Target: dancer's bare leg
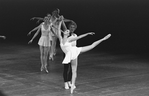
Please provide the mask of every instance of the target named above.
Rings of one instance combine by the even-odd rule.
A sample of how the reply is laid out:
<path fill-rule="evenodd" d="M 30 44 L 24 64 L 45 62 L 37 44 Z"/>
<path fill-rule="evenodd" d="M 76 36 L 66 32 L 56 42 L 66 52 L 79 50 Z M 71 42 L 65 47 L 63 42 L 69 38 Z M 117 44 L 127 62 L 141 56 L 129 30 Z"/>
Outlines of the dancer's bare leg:
<path fill-rule="evenodd" d="M 40 51 L 40 55 L 41 65 L 41 69 L 39 70 L 43 71 L 44 67 L 44 47 L 43 46 L 39 46 Z"/>
<path fill-rule="evenodd" d="M 82 47 L 81 53 L 84 52 L 88 51 L 92 49 L 102 42 L 102 41 L 106 40 L 111 37 L 111 34 L 108 34 L 108 35 L 101 39 L 97 41 L 96 41 L 90 45 Z"/>
<path fill-rule="evenodd" d="M 54 52 L 53 54 L 53 48 L 54 38 L 51 42 L 51 45 L 49 51 L 49 60 L 53 60 L 54 59 L 53 56 Z"/>
<path fill-rule="evenodd" d="M 48 66 L 48 57 L 49 51 L 49 47 L 44 47 L 44 67 L 46 72 L 48 73 L 47 64 Z"/>
<path fill-rule="evenodd" d="M 71 61 L 72 73 L 72 79 L 71 83 L 72 81 L 71 89 L 71 93 L 73 93 L 73 91 L 76 87 L 75 88 L 75 83 L 77 75 L 77 70 L 78 62 L 77 64 L 78 60 L 77 62 L 78 59 L 73 60 Z"/>
<path fill-rule="evenodd" d="M 52 46 L 50 46 L 49 49 L 49 60 L 51 60 L 52 52 Z"/>
<path fill-rule="evenodd" d="M 71 89 L 71 93 L 73 93 L 73 91 L 76 87 L 75 88 L 75 83 L 77 75 L 77 67 L 78 63 L 76 58 L 75 60 L 73 60 L 71 61 L 72 73 L 72 82 Z M 103 41 L 108 39 L 111 35 L 112 34 L 108 34 L 108 35 L 101 39 L 97 41 L 96 41 L 92 44 L 88 46 L 82 47 L 82 48 L 81 52 L 85 52 L 90 50 L 97 46 L 99 44 Z"/>
<path fill-rule="evenodd" d="M 54 36 L 53 45 L 53 55 L 56 55 L 56 47 L 57 37 Z"/>

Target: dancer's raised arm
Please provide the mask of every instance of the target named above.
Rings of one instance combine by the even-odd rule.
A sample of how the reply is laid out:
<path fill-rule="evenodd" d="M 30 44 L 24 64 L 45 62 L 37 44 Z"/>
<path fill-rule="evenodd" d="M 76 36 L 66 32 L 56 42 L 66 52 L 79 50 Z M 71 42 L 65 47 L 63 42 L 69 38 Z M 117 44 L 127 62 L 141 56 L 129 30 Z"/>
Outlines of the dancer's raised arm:
<path fill-rule="evenodd" d="M 67 28 L 65 24 L 65 22 L 69 22 L 76 23 L 72 20 L 67 19 L 62 16 L 61 16 L 63 19 L 63 20 L 62 24 L 65 31 Z"/>
<path fill-rule="evenodd" d="M 6 37 L 5 36 L 1 36 L 0 34 L 0 38 L 6 39 Z"/>
<path fill-rule="evenodd" d="M 37 35 L 39 34 L 41 28 L 41 24 L 39 28 L 38 26 L 38 29 L 32 38 L 28 43 L 28 44 L 32 43 L 32 42 Z"/>
<path fill-rule="evenodd" d="M 45 18 L 38 17 L 34 17 L 29 20 L 32 20 L 37 19 L 38 20 L 37 23 L 39 23 L 39 21 L 43 21 L 44 19 Z"/>
<path fill-rule="evenodd" d="M 40 23 L 40 25 L 31 30 L 27 35 L 29 36 L 32 32 L 38 29 L 40 29 L 41 25 Z"/>
<path fill-rule="evenodd" d="M 60 21 L 58 28 L 58 37 L 60 42 L 62 42 L 62 38 L 61 33 L 62 32 L 61 27 L 63 21 Z"/>
<path fill-rule="evenodd" d="M 34 17 L 29 20 L 39 19 L 37 20 L 43 20 L 43 18 L 39 17 Z"/>
<path fill-rule="evenodd" d="M 88 35 L 94 35 L 96 33 L 92 32 L 90 32 L 80 35 L 77 37 L 69 39 L 69 42 L 75 41 L 82 38 L 87 36 Z"/>
<path fill-rule="evenodd" d="M 72 21 L 72 20 L 64 18 L 64 22 L 68 22 Z"/>

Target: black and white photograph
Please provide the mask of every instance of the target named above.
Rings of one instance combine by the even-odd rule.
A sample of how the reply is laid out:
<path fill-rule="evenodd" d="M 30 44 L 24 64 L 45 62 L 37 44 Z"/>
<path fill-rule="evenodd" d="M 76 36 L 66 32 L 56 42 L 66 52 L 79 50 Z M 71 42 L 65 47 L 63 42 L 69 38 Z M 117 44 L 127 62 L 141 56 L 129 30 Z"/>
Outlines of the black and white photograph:
<path fill-rule="evenodd" d="M 0 96 L 149 96 L 149 41 L 148 37 L 149 33 L 149 0 L 0 0 Z"/>

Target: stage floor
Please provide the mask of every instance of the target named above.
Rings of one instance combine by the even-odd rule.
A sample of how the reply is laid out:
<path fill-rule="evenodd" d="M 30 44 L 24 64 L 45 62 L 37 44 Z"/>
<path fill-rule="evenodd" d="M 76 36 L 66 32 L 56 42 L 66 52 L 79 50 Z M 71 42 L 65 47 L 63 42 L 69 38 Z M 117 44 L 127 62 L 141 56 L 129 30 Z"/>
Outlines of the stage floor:
<path fill-rule="evenodd" d="M 73 94 L 70 94 L 70 90 L 65 90 L 64 87 L 62 75 L 63 71 L 63 65 L 61 64 L 62 60 L 62 52 L 59 48 L 57 54 L 55 57 L 54 61 L 50 61 L 48 67 L 49 73 L 40 72 L 40 59 L 39 48 L 28 45 L 27 46 L 19 45 L 7 46 L 9 45 L 3 45 L 0 49 L 0 90 L 7 96 L 149 96 L 149 61 L 146 59 L 139 56 L 134 55 L 130 54 L 111 54 L 107 52 L 95 51 L 91 51 L 84 53 L 79 56 L 78 75 L 76 83 L 76 87 Z"/>

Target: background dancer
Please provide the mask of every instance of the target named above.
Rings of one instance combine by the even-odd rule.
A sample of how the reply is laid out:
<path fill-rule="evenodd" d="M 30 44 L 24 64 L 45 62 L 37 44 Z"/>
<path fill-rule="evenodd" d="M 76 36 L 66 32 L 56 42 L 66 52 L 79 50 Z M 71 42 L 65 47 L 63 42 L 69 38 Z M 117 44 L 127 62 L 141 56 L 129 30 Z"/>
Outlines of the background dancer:
<path fill-rule="evenodd" d="M 71 88 L 71 93 L 73 93 L 73 91 L 75 88 L 75 83 L 77 75 L 77 58 L 80 53 L 85 52 L 86 52 L 92 49 L 102 42 L 103 41 L 108 39 L 111 35 L 112 34 L 109 34 L 103 38 L 99 40 L 96 41 L 90 45 L 82 47 L 78 47 L 74 46 L 71 45 L 71 42 L 74 41 L 78 40 L 88 35 L 92 35 L 95 33 L 91 32 L 87 33 L 79 36 L 75 38 L 71 39 L 68 37 L 70 33 L 70 30 L 67 30 L 63 32 L 63 38 L 61 35 L 61 25 L 63 21 L 64 23 L 63 18 L 62 16 L 60 19 L 61 21 L 59 25 L 58 36 L 60 43 L 61 48 L 64 53 L 65 53 L 65 57 L 62 63 L 65 64 L 69 64 L 67 63 L 73 62 L 71 63 L 72 71 L 72 78 L 71 83 L 72 81 Z"/>
<path fill-rule="evenodd" d="M 53 11 L 52 14 L 51 19 L 50 19 L 52 23 L 52 27 L 53 25 L 52 29 L 54 33 L 53 35 L 52 33 L 53 42 L 52 43 L 51 50 L 51 54 L 52 56 L 50 57 L 52 57 L 56 55 L 56 48 L 57 38 L 58 30 L 59 22 L 60 14 L 59 16 L 60 11 L 61 10 L 57 9 Z M 72 22 L 72 20 L 66 19 L 62 20 L 64 21 L 63 24 L 62 25 L 64 30 L 66 30 L 67 29 L 65 23 L 64 22 Z M 55 58 L 50 58 L 48 58 L 53 60 Z"/>
<path fill-rule="evenodd" d="M 57 19 L 59 18 L 59 11 L 58 10 L 54 10 L 52 13 L 52 15 L 50 20 L 52 23 L 52 27 L 53 25 L 52 30 L 54 33 L 51 34 L 53 42 L 52 41 L 51 50 L 50 52 L 51 56 L 50 55 L 49 59 L 54 60 L 54 57 L 52 56 L 56 55 L 56 49 L 57 37 L 58 36 L 54 35 L 58 33 L 58 23 Z"/>
<path fill-rule="evenodd" d="M 42 23 L 37 27 L 32 30 L 28 33 L 30 35 L 32 31 L 36 30 L 38 31 L 34 34 L 33 38 L 27 43 L 32 43 L 32 42 L 37 35 L 39 34 L 41 28 L 41 36 L 38 42 L 39 48 L 40 48 L 40 52 L 41 56 L 40 55 L 41 63 L 41 69 L 39 70 L 43 71 L 44 70 L 48 73 L 47 65 L 48 63 L 48 58 L 49 50 L 51 46 L 52 39 L 51 34 L 51 25 L 50 24 L 52 23 L 49 23 L 49 19 L 50 18 L 46 17 L 44 18 L 44 22 Z"/>
<path fill-rule="evenodd" d="M 53 55 L 57 54 L 55 53 L 56 47 L 55 49 L 57 39 L 53 33 L 54 32 L 51 32 L 51 36 L 52 38 L 51 42 L 51 46 L 49 50 L 49 60 L 54 60 Z M 56 9 L 53 13 L 52 11 L 52 17 L 51 14 L 47 14 L 47 16 L 46 17 L 50 19 L 48 19 L 49 21 L 49 25 L 52 21 L 53 26 L 55 23 L 53 22 L 56 22 L 58 15 L 57 17 L 58 13 Z M 35 19 L 39 20 L 37 21 L 39 24 L 39 21 L 43 21 L 44 18 L 38 17 L 33 17 L 32 19 L 34 20 Z M 52 30 L 50 31 L 54 31 L 56 30 Z"/>

